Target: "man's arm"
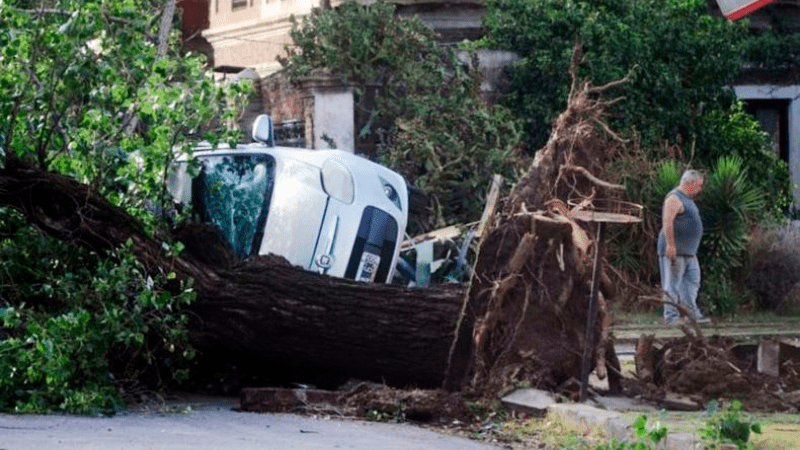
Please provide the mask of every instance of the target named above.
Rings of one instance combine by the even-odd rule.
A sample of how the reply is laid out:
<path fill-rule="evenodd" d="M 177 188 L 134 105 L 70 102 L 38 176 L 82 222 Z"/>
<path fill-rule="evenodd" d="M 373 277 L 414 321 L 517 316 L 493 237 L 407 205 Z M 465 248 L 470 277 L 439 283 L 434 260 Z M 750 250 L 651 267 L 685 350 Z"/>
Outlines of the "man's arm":
<path fill-rule="evenodd" d="M 674 261 L 676 257 L 676 251 L 674 233 L 674 223 L 676 216 L 683 212 L 683 203 L 674 195 L 670 195 L 665 199 L 662 223 L 665 235 L 665 252 L 667 257 Z"/>

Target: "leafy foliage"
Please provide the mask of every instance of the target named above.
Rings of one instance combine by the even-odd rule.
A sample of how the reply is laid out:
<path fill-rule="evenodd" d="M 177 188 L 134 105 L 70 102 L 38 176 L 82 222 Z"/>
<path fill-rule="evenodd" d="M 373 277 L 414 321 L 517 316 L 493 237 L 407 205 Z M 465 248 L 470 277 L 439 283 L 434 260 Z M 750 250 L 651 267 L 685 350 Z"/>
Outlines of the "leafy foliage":
<path fill-rule="evenodd" d="M 185 149 L 189 142 L 204 138 L 213 142 L 237 140 L 239 132 L 225 127 L 236 115 L 249 89 L 247 85 L 219 86 L 206 70 L 203 56 L 178 53 L 178 31 L 171 32 L 164 47 L 158 41 L 162 2 L 154 0 L 3 0 L 0 4 L 0 117 L 0 173 L 18 162 L 67 175 L 90 185 L 112 202 L 148 224 L 153 233 L 164 224 L 146 208 L 166 210 L 165 168 L 177 149 Z M 0 409 L 14 411 L 62 411 L 105 414 L 121 407 L 123 383 L 130 382 L 156 388 L 183 376 L 193 355 L 184 330 L 186 319 L 179 309 L 194 297 L 190 286 L 179 283 L 171 273 L 147 272 L 135 261 L 129 248 L 118 249 L 109 260 L 46 238 L 33 229 L 15 212 L 0 208 L 0 355 Z M 165 252 L 179 251 L 166 245 Z"/>
<path fill-rule="evenodd" d="M 705 279 L 702 295 L 707 306 L 717 313 L 732 313 L 744 297 L 735 294 L 740 287 L 733 284 L 731 280 L 740 279 L 745 259 L 750 230 L 767 215 L 763 193 L 749 182 L 741 158 L 734 156 L 720 158 L 713 172 L 707 176 L 705 187 L 698 201 L 704 226 L 704 234 L 699 251 Z"/>
<path fill-rule="evenodd" d="M 382 144 L 377 157 L 433 196 L 435 213 L 431 221 L 420 226 L 423 230 L 448 223 L 476 221 L 493 173 L 500 173 L 513 180 L 524 160 L 518 154 L 522 134 L 513 115 L 503 108 L 489 106 L 480 99 L 480 76 L 477 70 L 470 71 L 450 48 L 437 45 L 433 32 L 416 17 L 395 17 L 393 4 L 379 2 L 365 6 L 351 0 L 332 10 L 316 10 L 313 14 L 294 24 L 291 34 L 295 45 L 287 48 L 287 56 L 279 59 L 294 80 L 320 73 L 339 77 L 356 88 L 357 106 L 365 120 L 359 134 L 360 139 L 380 137 Z"/>
<path fill-rule="evenodd" d="M 796 68 L 800 62 L 800 35 L 796 21 L 792 14 L 787 14 L 785 8 L 792 8 L 787 5 L 782 5 L 777 2 L 771 5 L 767 5 L 759 10 L 759 32 L 749 40 L 747 47 L 747 59 L 755 64 L 754 68 L 780 71 L 787 74 L 790 69 Z"/>
<path fill-rule="evenodd" d="M 761 216 L 764 210 L 764 200 L 763 193 L 749 183 L 740 157 L 721 157 L 715 169 L 707 178 L 700 205 L 704 225 L 703 252 L 706 258 L 723 260 L 716 264 L 731 270 L 741 267 L 743 261 L 741 256 L 745 249 L 749 230 Z"/>
<path fill-rule="evenodd" d="M 710 167 L 723 157 L 735 157 L 739 159 L 742 170 L 746 169 L 749 182 L 762 191 L 766 202 L 762 207 L 770 214 L 778 215 L 787 210 L 791 203 L 791 186 L 788 164 L 778 157 L 767 134 L 763 131 L 757 120 L 745 112 L 741 103 L 737 102 L 725 110 L 710 110 L 698 118 L 699 130 L 698 141 L 706 142 L 704 156 L 698 163 L 705 167 Z"/>
<path fill-rule="evenodd" d="M 490 186 L 491 176 L 497 172 L 510 182 L 516 180 L 527 167 L 526 159 L 520 156 L 517 144 L 522 136 L 512 117 L 501 108 L 489 109 L 474 96 L 463 94 L 441 99 L 450 104 L 438 110 L 431 109 L 423 115 L 407 120 L 398 120 L 398 127 L 395 133 L 394 145 L 389 148 L 382 159 L 389 165 L 399 170 L 409 179 L 415 180 L 415 184 L 429 193 L 433 200 L 435 214 L 425 228 L 455 223 L 468 223 L 478 220 Z M 432 102 L 437 100 L 420 98 L 420 102 Z"/>
<path fill-rule="evenodd" d="M 743 25 L 712 18 L 705 0 L 631 2 L 616 0 L 597 1 L 521 0 L 488 0 L 484 22 L 488 30 L 486 47 L 516 51 L 522 58 L 516 70 L 513 92 L 508 97 L 508 103 L 521 117 L 525 117 L 532 148 L 539 148 L 546 140 L 551 122 L 564 107 L 569 86 L 568 69 L 573 46 L 579 41 L 584 53 L 579 78 L 588 78 L 598 85 L 622 78 L 630 72 L 633 76 L 632 82 L 619 88 L 618 95 L 623 96 L 613 128 L 619 130 L 638 129 L 646 148 L 665 140 L 676 142 L 690 140 L 698 129 L 696 118 L 706 110 L 728 105 L 733 99 L 732 93 L 724 88 L 738 75 L 742 60 L 742 46 L 746 31 Z"/>
<path fill-rule="evenodd" d="M 187 317 L 180 312 L 181 306 L 193 300 L 194 294 L 190 285 L 182 285 L 165 273 L 150 275 L 135 261 L 129 249 L 122 248 L 109 259 L 100 259 L 95 255 L 44 236 L 36 230 L 24 224 L 18 214 L 8 209 L 0 209 L 0 231 L 4 237 L 0 242 L 0 359 L 0 410 L 19 412 L 60 411 L 88 414 L 111 413 L 124 407 L 122 383 L 128 381 L 153 386 L 188 376 L 188 363 L 194 354 L 184 330 Z"/>
<path fill-rule="evenodd" d="M 707 448 L 711 450 L 726 448 L 723 444 L 734 444 L 738 450 L 752 449 L 756 448 L 749 440 L 751 433 L 761 434 L 761 427 L 759 423 L 743 414 L 742 409 L 742 403 L 738 400 L 734 400 L 727 406 L 723 406 L 715 400 L 709 404 L 707 412 L 709 417 L 704 428 L 700 430 L 701 439 L 707 444 Z"/>
<path fill-rule="evenodd" d="M 12 0 L 0 3 L 0 114 L 7 119 L 0 131 L 0 148 L 43 169 L 52 169 L 92 185 L 113 201 L 138 214 L 146 198 L 165 199 L 163 167 L 173 156 L 173 148 L 185 145 L 189 139 L 205 137 L 217 142 L 221 133 L 224 139 L 235 139 L 236 135 L 228 133 L 222 126 L 236 114 L 237 108 L 227 108 L 230 102 L 241 102 L 248 86 L 219 87 L 204 69 L 204 59 L 199 55 L 159 54 L 156 41 L 160 2 L 58 0 L 54 2 Z M 169 44 L 177 44 L 177 33 L 172 33 Z"/>

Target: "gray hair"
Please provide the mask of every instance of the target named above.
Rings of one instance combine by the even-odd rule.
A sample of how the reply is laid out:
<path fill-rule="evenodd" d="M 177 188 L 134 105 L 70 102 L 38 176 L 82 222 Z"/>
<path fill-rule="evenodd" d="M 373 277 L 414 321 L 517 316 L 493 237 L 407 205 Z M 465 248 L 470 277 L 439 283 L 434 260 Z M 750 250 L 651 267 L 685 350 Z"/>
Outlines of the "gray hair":
<path fill-rule="evenodd" d="M 692 181 L 699 180 L 704 180 L 705 176 L 699 170 L 690 169 L 685 171 L 682 175 L 680 180 L 680 184 Z"/>

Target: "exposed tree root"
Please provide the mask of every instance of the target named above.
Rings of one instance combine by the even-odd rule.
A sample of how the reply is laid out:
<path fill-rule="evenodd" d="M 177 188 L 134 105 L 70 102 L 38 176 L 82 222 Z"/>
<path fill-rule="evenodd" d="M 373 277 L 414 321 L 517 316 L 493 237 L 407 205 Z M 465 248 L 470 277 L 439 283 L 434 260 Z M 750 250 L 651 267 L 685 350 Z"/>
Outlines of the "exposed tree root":
<path fill-rule="evenodd" d="M 450 388 L 462 387 L 481 397 L 491 398 L 519 383 L 551 390 L 573 389 L 575 380 L 580 379 L 583 348 L 589 346 L 593 366 L 603 378 L 613 372 L 615 386 L 619 384 L 619 364 L 614 355 L 605 295 L 598 295 L 598 311 L 587 343 L 585 339 L 592 277 L 592 256 L 597 243 L 596 228 L 583 213 L 620 200 L 621 186 L 604 180 L 605 166 L 616 153 L 621 140 L 604 125 L 605 109 L 614 103 L 601 100 L 598 94 L 615 86 L 594 87 L 589 82 L 574 81 L 567 108 L 556 120 L 547 144 L 537 152 L 527 173 L 513 188 L 497 215 L 493 226 L 481 243 L 479 259 L 453 349 L 447 378 Z M 610 285 L 608 276 L 598 273 L 606 286 Z M 580 52 L 576 50 L 575 62 L 580 61 Z"/>

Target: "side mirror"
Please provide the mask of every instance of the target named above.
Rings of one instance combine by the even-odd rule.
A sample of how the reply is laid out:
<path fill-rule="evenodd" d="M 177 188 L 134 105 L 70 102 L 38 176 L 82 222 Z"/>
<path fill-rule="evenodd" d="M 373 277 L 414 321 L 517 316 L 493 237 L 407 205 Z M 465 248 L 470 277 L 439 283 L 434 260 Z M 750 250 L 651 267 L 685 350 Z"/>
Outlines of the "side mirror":
<path fill-rule="evenodd" d="M 273 124 L 270 116 L 262 114 L 257 117 L 253 123 L 252 130 L 252 137 L 254 141 L 262 143 L 268 146 L 274 146 L 274 141 Z"/>

